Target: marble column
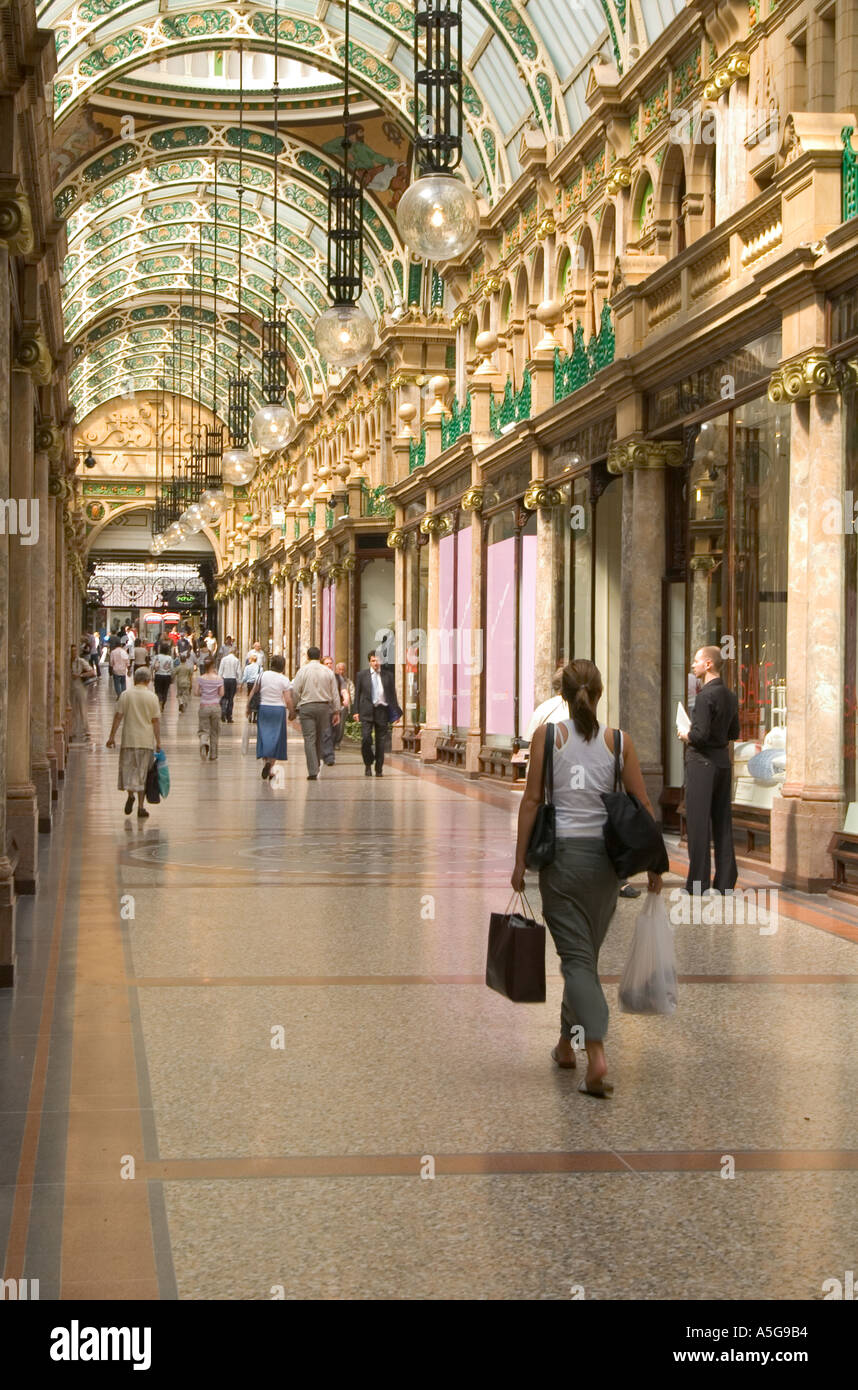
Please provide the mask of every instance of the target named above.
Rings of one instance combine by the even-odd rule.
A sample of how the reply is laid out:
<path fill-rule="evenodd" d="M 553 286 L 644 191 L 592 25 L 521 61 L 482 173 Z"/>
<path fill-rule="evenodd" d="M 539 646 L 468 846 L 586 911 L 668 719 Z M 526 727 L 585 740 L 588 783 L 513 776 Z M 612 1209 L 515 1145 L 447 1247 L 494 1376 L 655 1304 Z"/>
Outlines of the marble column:
<path fill-rule="evenodd" d="M 349 603 L 350 584 L 348 574 L 342 574 L 335 582 L 334 610 L 335 632 L 335 658 L 337 663 L 341 661 L 345 662 L 348 676 L 353 679 L 354 673 L 350 670 L 351 660 Z"/>
<path fill-rule="evenodd" d="M 48 578 L 46 607 L 44 621 L 47 649 L 46 708 L 46 755 L 49 764 L 52 802 L 58 798 L 58 769 L 54 738 L 56 692 L 55 687 L 60 654 L 56 638 L 57 588 L 56 545 L 56 522 L 57 498 L 49 492 L 52 481 L 49 475 L 49 491 L 46 516 L 41 525 L 46 528 L 48 551 L 47 567 Z"/>
<path fill-rule="evenodd" d="M 284 654 L 284 617 L 283 602 L 284 588 L 279 575 L 273 582 L 273 617 L 272 650 L 273 654 Z"/>
<path fill-rule="evenodd" d="M 834 874 L 827 848 L 831 834 L 842 827 L 845 807 L 843 780 L 843 668 L 842 645 L 845 619 L 844 542 L 842 531 L 831 534 L 830 517 L 832 500 L 842 505 L 844 468 L 840 395 L 835 392 L 817 392 L 792 405 L 790 452 L 790 510 L 786 661 L 787 719 L 786 776 L 780 797 L 773 798 L 771 822 L 771 878 L 809 893 L 827 890 Z"/>
<path fill-rule="evenodd" d="M 431 534 L 429 541 L 428 584 L 427 603 L 429 660 L 427 664 L 426 719 L 421 731 L 420 756 L 422 762 L 437 762 L 437 744 L 441 736 L 439 721 L 439 675 L 440 667 L 438 656 L 440 636 L 440 543 L 438 534 Z"/>
<path fill-rule="evenodd" d="M 38 815 L 35 786 L 31 778 L 30 752 L 32 641 L 31 609 L 32 547 L 23 543 L 24 538 L 19 535 L 9 537 L 8 667 L 7 684 L 9 707 L 7 737 L 8 753 L 6 799 L 9 835 L 16 847 L 15 882 L 19 893 L 35 893 L 38 882 Z M 34 399 L 32 381 L 28 372 L 17 370 L 11 373 L 10 466 L 9 496 L 29 506 L 33 495 L 33 468 Z"/>
<path fill-rule="evenodd" d="M 537 606 L 534 672 L 534 707 L 553 695 L 552 679 L 558 663 L 557 636 L 560 626 L 559 613 L 563 600 L 562 588 L 559 580 L 562 575 L 562 553 L 558 528 L 560 515 L 560 507 L 546 506 L 537 510 L 536 582 Z"/>
<path fill-rule="evenodd" d="M 613 472 L 612 456 L 619 459 L 623 478 L 623 519 L 621 621 L 620 723 L 634 741 L 647 791 L 657 817 L 660 818 L 659 799 L 664 786 L 662 665 L 663 661 L 663 591 L 666 515 L 664 467 L 679 465 L 682 447 L 675 442 L 655 443 L 632 440 L 613 449 L 608 464 Z"/>
<path fill-rule="evenodd" d="M 52 797 L 51 767 L 48 757 L 49 736 L 52 742 L 52 710 L 50 721 L 48 712 L 49 604 L 51 546 L 48 501 L 48 458 L 44 452 L 37 451 L 34 456 L 33 479 L 33 515 L 38 517 L 38 540 L 30 549 L 30 630 L 32 637 L 30 664 L 30 759 L 31 777 L 36 790 L 39 832 L 49 833 L 51 829 Z"/>
<path fill-rule="evenodd" d="M 0 988 L 13 985 L 15 961 L 15 891 L 13 871 L 7 852 L 6 790 L 8 777 L 8 692 L 7 683 L 8 661 L 8 612 L 6 599 L 9 593 L 9 539 L 5 525 L 0 534 Z M 11 497 L 10 486 L 9 352 L 10 330 L 9 260 L 6 246 L 0 240 L 0 497 Z"/>
<path fill-rule="evenodd" d="M 67 746 L 65 721 L 67 664 L 63 657 L 68 649 L 66 626 L 67 610 L 67 574 L 63 517 L 65 489 L 67 485 L 64 478 L 58 476 L 51 484 L 57 496 L 51 498 L 54 504 L 53 516 L 54 526 L 54 574 L 55 596 L 54 625 L 54 661 L 53 745 L 56 758 L 57 780 L 61 782 L 65 775 Z"/>
<path fill-rule="evenodd" d="M 397 752 L 402 750 L 404 729 L 409 713 L 405 707 L 407 703 L 406 655 L 407 643 L 404 638 L 408 625 L 407 600 L 407 581 L 409 562 L 408 552 L 401 544 L 394 548 L 394 618 L 393 622 L 394 638 L 395 685 L 403 710 L 403 717 L 392 728 L 392 751 Z"/>
<path fill-rule="evenodd" d="M 312 586 L 315 582 L 315 578 L 311 577 L 309 581 L 302 584 L 301 620 L 299 650 L 295 655 L 295 667 L 296 671 L 305 663 L 307 650 L 312 644 Z"/>
<path fill-rule="evenodd" d="M 469 727 L 465 750 L 465 770 L 468 777 L 477 778 L 481 771 L 479 756 L 485 738 L 482 726 L 482 700 L 487 656 L 486 636 L 481 623 L 482 585 L 484 558 L 483 527 L 481 510 L 474 509 L 471 513 L 470 544 L 471 548 L 471 633 L 462 635 L 460 650 L 470 655 L 471 669 Z M 471 495 L 482 506 L 482 490 L 474 488 Z"/>

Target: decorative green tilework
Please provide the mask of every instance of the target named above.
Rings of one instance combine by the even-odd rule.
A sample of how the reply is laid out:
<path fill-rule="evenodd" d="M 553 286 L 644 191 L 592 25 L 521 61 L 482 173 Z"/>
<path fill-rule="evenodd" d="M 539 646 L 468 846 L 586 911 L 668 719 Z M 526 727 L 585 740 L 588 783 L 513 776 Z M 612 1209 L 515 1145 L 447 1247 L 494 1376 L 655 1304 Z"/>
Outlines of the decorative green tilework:
<path fill-rule="evenodd" d="M 681 104 L 687 97 L 702 77 L 702 50 L 699 45 L 691 54 L 678 64 L 674 72 L 673 89 L 673 96 L 674 104 Z"/>
<path fill-rule="evenodd" d="M 536 43 L 529 29 L 510 0 L 490 0 L 491 7 L 495 13 L 517 49 L 526 58 L 533 60 L 537 57 L 538 51 Z"/>
<path fill-rule="evenodd" d="M 407 301 L 409 305 L 419 305 L 421 298 L 422 274 L 422 265 L 418 262 L 413 262 L 409 268 L 408 283 L 408 290 Z"/>

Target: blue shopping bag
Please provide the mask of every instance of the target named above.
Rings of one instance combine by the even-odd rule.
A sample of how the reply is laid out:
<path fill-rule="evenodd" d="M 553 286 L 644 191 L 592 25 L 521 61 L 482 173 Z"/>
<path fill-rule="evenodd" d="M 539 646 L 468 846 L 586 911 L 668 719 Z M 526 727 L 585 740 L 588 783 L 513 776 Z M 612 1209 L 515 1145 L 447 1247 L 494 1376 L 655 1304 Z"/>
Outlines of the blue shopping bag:
<path fill-rule="evenodd" d="M 165 753 L 161 750 L 155 753 L 155 761 L 157 772 L 160 795 L 163 799 L 168 796 L 170 789 L 170 775 Z"/>

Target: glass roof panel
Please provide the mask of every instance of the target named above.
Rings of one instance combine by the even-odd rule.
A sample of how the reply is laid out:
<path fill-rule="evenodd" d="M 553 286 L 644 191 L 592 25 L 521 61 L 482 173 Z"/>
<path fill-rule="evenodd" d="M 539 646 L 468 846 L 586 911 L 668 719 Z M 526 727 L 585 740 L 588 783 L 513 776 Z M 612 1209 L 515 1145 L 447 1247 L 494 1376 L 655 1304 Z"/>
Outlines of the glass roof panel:
<path fill-rule="evenodd" d="M 607 33 L 604 12 L 596 0 L 586 5 L 559 3 L 555 0 L 530 0 L 527 10 L 527 17 L 537 27 L 560 80 L 565 81 L 580 63 L 582 59 Z"/>
<path fill-rule="evenodd" d="M 528 91 L 508 53 L 497 38 L 493 38 L 474 67 L 474 71 L 487 98 L 491 103 L 498 125 L 506 137 L 532 108 Z"/>

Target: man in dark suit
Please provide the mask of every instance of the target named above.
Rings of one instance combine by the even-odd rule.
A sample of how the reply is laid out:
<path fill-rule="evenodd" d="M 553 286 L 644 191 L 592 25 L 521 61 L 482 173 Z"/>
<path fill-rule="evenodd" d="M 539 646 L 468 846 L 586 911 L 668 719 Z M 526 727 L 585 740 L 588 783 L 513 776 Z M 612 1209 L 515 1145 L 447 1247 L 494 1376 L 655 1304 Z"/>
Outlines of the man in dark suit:
<path fill-rule="evenodd" d="M 375 763 L 375 775 L 381 778 L 384 759 L 385 741 L 389 725 L 402 716 L 397 701 L 393 673 L 387 669 L 383 669 L 375 650 L 368 654 L 369 667 L 357 673 L 355 685 L 355 713 L 362 726 L 362 754 L 365 765 L 365 776 L 372 776 L 373 759 Z M 373 733 L 376 745 L 373 751 Z"/>
<path fill-rule="evenodd" d="M 685 799 L 689 862 L 686 891 L 700 895 L 710 888 L 710 825 L 715 854 L 714 890 L 721 893 L 733 890 L 738 877 L 734 850 L 731 813 L 732 769 L 729 743 L 739 737 L 738 699 L 721 680 L 723 656 L 717 645 L 698 649 L 692 664 L 693 674 L 704 683 L 695 700 L 688 735 L 679 735 L 687 745 Z"/>

